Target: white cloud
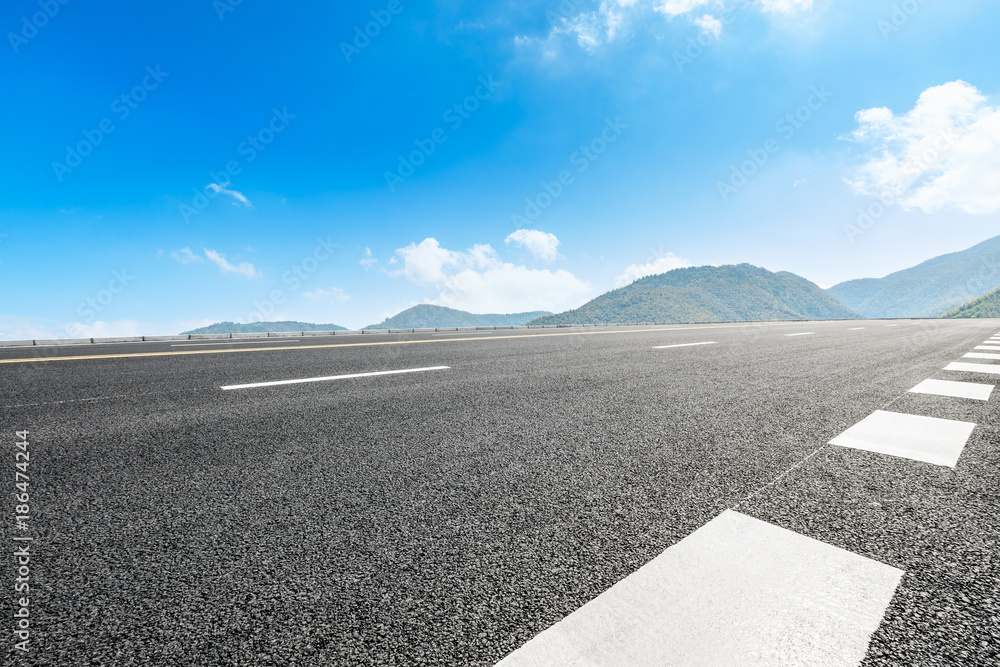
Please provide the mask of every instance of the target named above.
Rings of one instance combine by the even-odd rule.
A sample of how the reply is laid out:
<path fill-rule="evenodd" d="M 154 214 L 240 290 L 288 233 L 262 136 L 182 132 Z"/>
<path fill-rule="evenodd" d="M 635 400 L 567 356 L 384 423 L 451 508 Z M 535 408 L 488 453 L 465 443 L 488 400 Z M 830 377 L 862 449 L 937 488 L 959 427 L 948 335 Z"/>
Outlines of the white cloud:
<path fill-rule="evenodd" d="M 711 35 L 713 38 L 718 39 L 722 33 L 723 25 L 721 20 L 711 15 L 707 14 L 693 20 L 694 24 L 700 28 L 704 34 Z"/>
<path fill-rule="evenodd" d="M 506 244 L 514 243 L 524 248 L 536 259 L 549 262 L 554 261 L 559 258 L 558 247 L 560 242 L 554 234 L 543 232 L 539 230 L 519 229 L 508 236 L 505 240 Z"/>
<path fill-rule="evenodd" d="M 260 277 L 260 274 L 251 263 L 241 261 L 238 265 L 234 265 L 227 261 L 224 255 L 214 250 L 210 250 L 206 248 L 204 251 L 206 258 L 215 264 L 221 269 L 223 273 L 234 273 L 242 275 L 248 278 Z"/>
<path fill-rule="evenodd" d="M 303 297 L 319 302 L 323 302 L 334 303 L 347 301 L 351 298 L 344 290 L 338 287 L 332 287 L 328 288 L 320 288 L 313 291 L 303 293 Z"/>
<path fill-rule="evenodd" d="M 759 3 L 763 11 L 774 14 L 785 14 L 787 15 L 810 10 L 813 6 L 813 0 L 760 0 Z"/>
<path fill-rule="evenodd" d="M 252 207 L 252 205 L 247 198 L 240 192 L 235 190 L 227 189 L 229 182 L 226 182 L 221 184 L 212 183 L 206 186 L 209 189 L 217 193 L 232 197 L 235 201 L 231 202 L 233 205 L 238 206 L 242 204 L 245 207 Z"/>
<path fill-rule="evenodd" d="M 203 262 L 204 260 L 201 256 L 194 254 L 189 247 L 185 247 L 178 250 L 171 252 L 171 257 L 175 260 L 183 264 L 198 262 Z"/>
<path fill-rule="evenodd" d="M 706 5 L 711 4 L 712 0 L 663 0 L 655 6 L 655 10 L 670 17 L 687 14 Z"/>
<path fill-rule="evenodd" d="M 615 278 L 615 288 L 623 287 L 645 276 L 662 274 L 675 269 L 692 266 L 688 260 L 677 257 L 671 252 L 656 258 L 652 261 L 644 264 L 634 264 L 626 267 L 624 271 Z"/>
<path fill-rule="evenodd" d="M 887 108 L 864 109 L 855 115 L 859 127 L 845 138 L 872 146 L 863 163 L 854 169 L 847 183 L 858 193 L 878 196 L 891 202 L 897 202 L 906 210 L 919 209 L 929 214 L 951 207 L 973 214 L 985 214 L 1000 211 L 1000 107 L 992 106 L 980 91 L 966 82 L 959 80 L 926 89 L 919 97 L 913 109 L 899 116 Z"/>
<path fill-rule="evenodd" d="M 441 247 L 436 239 L 428 238 L 418 244 L 413 243 L 396 251 L 396 256 L 403 263 L 403 268 L 391 274 L 405 277 L 417 283 L 434 285 L 440 292 L 432 303 L 474 312 L 520 312 L 536 310 L 562 311 L 578 306 L 592 291 L 591 286 L 565 270 L 556 271 L 535 269 L 502 261 L 495 250 L 489 244 L 478 244 L 464 252 L 452 251 Z"/>
<path fill-rule="evenodd" d="M 364 256 L 359 262 L 366 271 L 379 261 L 374 257 L 370 248 L 366 247 Z"/>

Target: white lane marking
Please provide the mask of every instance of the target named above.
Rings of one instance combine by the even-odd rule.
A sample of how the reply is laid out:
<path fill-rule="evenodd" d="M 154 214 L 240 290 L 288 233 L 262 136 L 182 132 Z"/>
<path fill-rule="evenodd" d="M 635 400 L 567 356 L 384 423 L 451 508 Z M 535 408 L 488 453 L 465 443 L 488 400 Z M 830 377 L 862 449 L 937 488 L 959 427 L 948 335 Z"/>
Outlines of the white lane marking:
<path fill-rule="evenodd" d="M 487 334 L 495 334 L 499 332 L 492 330 L 485 330 L 483 331 L 460 332 L 440 333 L 435 333 L 432 335 L 439 336 L 452 336 L 461 335 L 480 334 L 478 335 Z M 504 331 L 511 331 L 509 330 L 501 330 Z"/>
<path fill-rule="evenodd" d="M 1000 364 L 993 365 L 988 364 L 954 362 L 946 366 L 944 370 L 966 372 L 993 374 L 1000 374 Z"/>
<path fill-rule="evenodd" d="M 299 338 L 292 339 L 284 338 L 274 338 L 272 339 L 248 340 L 229 340 L 222 342 L 192 343 L 186 343 L 172 344 L 171 347 L 192 346 L 219 345 L 225 345 L 251 343 L 255 344 L 279 342 L 300 342 L 303 340 Z"/>
<path fill-rule="evenodd" d="M 898 324 L 887 324 L 886 327 L 894 327 L 898 326 Z"/>
<path fill-rule="evenodd" d="M 830 444 L 920 461 L 953 468 L 957 462 L 976 425 L 972 423 L 878 410 L 871 415 L 832 440 Z"/>
<path fill-rule="evenodd" d="M 980 359 L 1000 359 L 1000 354 L 993 353 L 979 352 L 972 352 L 972 353 L 963 354 L 963 358 Z"/>
<path fill-rule="evenodd" d="M 500 661 L 496 667 L 657 667 L 671 665 L 724 665 L 765 666 L 779 665 L 856 666 L 864 659 L 872 633 L 878 628 L 904 571 L 735 512 L 729 509 Z"/>
<path fill-rule="evenodd" d="M 989 350 L 1000 351 L 1000 345 L 981 345 L 976 347 L 973 349 L 982 350 Z"/>
<path fill-rule="evenodd" d="M 787 337 L 801 336 L 808 335 L 814 335 L 815 332 L 801 332 L 803 333 L 799 333 L 783 334 Z"/>
<path fill-rule="evenodd" d="M 715 342 L 700 342 L 698 343 L 679 344 L 660 346 L 654 346 L 653 350 L 654 349 L 664 349 L 685 347 L 718 344 Z"/>
<path fill-rule="evenodd" d="M 850 328 L 847 330 L 852 331 L 863 330 L 866 328 L 864 327 L 853 327 L 855 328 Z"/>
<path fill-rule="evenodd" d="M 221 390 L 230 390 L 273 386 L 338 380 L 388 375 L 412 373 L 441 370 L 449 369 L 451 367 L 443 366 L 374 372 L 310 378 L 278 381 L 222 386 Z"/>
<path fill-rule="evenodd" d="M 910 392 L 943 396 L 981 400 L 988 400 L 996 385 L 976 383 L 927 379 L 908 391 Z"/>

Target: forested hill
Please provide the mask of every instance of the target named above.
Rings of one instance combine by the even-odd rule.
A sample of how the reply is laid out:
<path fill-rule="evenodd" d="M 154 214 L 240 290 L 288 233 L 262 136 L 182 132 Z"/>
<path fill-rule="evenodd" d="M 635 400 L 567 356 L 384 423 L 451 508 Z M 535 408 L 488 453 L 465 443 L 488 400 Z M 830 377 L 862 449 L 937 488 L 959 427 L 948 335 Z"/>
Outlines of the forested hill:
<path fill-rule="evenodd" d="M 973 300 L 959 307 L 945 313 L 941 316 L 948 318 L 1000 318 L 1000 288 L 997 288 L 983 296 Z"/>
<path fill-rule="evenodd" d="M 449 328 L 454 327 L 499 326 L 520 326 L 533 319 L 552 314 L 547 311 L 539 311 L 509 314 L 477 314 L 445 307 L 427 304 L 421 304 L 403 311 L 379 323 L 364 328 L 369 329 Z"/>
<path fill-rule="evenodd" d="M 653 322 L 784 320 L 795 319 L 851 319 L 861 317 L 838 302 L 816 285 L 801 277 L 788 272 L 775 273 L 749 264 L 715 266 L 676 269 L 667 273 L 643 278 L 627 286 L 605 293 L 577 309 L 535 320 L 530 324 L 575 324 Z"/>
<path fill-rule="evenodd" d="M 867 317 L 939 317 L 944 312 L 962 305 L 985 294 L 1000 284 L 1000 235 L 963 251 L 939 256 L 915 266 L 878 279 L 871 278 L 847 281 L 831 287 L 827 292 L 845 305 Z"/>

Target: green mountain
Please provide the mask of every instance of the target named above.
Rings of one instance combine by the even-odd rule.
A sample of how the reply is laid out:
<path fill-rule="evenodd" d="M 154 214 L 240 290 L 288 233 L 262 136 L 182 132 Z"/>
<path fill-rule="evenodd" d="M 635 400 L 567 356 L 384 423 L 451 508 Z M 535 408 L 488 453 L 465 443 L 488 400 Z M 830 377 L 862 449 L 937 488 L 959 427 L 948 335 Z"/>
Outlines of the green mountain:
<path fill-rule="evenodd" d="M 293 321 L 283 321 L 243 323 L 236 323 L 225 321 L 185 332 L 181 334 L 211 334 L 244 333 L 284 332 L 323 331 L 345 330 L 345 327 L 333 324 L 315 324 Z"/>
<path fill-rule="evenodd" d="M 939 256 L 908 269 L 877 279 L 869 278 L 844 282 L 829 288 L 828 293 L 848 307 L 868 317 L 938 317 L 944 312 L 958 307 L 984 294 L 1000 284 L 1000 235 L 963 251 Z"/>
<path fill-rule="evenodd" d="M 535 320 L 530 324 L 576 324 L 707 321 L 748 321 L 804 319 L 852 319 L 861 317 L 836 301 L 816 285 L 801 277 L 788 272 L 773 273 L 765 269 L 748 264 L 674 269 L 664 274 L 645 277 L 627 286 L 605 293 L 577 309 Z"/>
<path fill-rule="evenodd" d="M 467 327 L 486 326 L 517 326 L 522 325 L 533 319 L 552 314 L 547 311 L 540 311 L 510 314 L 475 314 L 459 310 L 428 304 L 421 304 L 403 311 L 377 324 L 370 325 L 364 329 L 390 329 Z"/>
<path fill-rule="evenodd" d="M 1000 288 L 997 288 L 981 297 L 974 299 L 959 307 L 951 310 L 943 314 L 942 317 L 949 318 L 1000 318 Z"/>

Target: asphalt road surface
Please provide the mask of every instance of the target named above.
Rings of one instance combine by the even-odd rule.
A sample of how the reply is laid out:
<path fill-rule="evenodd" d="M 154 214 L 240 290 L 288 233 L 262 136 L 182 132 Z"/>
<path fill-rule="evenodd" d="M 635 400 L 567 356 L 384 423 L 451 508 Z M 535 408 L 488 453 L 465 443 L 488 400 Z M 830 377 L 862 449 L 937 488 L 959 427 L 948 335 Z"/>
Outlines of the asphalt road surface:
<path fill-rule="evenodd" d="M 734 517 L 797 546 L 825 549 L 881 576 L 883 601 L 860 584 L 848 597 L 875 612 L 868 631 L 849 614 L 827 614 L 860 647 L 864 665 L 1000 665 L 1000 395 L 983 400 L 909 392 L 926 379 L 994 385 L 1000 359 L 965 357 L 1000 331 L 1000 320 L 792 323 L 478 332 L 466 335 L 411 334 L 267 341 L 116 344 L 0 350 L 6 552 L 31 554 L 4 558 L 8 665 L 460 665 L 533 664 L 524 644 L 547 642 L 562 619 L 588 620 L 585 606 L 662 555 L 666 575 L 686 536 Z M 916 423 L 932 437 L 938 424 L 974 424 L 953 466 L 829 443 L 879 411 L 944 420 Z M 772 664 L 799 664 L 813 626 L 835 604 L 813 594 L 802 617 L 789 612 L 788 642 L 762 647 Z M 714 579 L 729 562 L 686 579 L 706 590 L 685 593 L 686 614 L 726 614 L 728 594 Z M 635 598 L 623 607 L 607 594 L 616 633 L 682 618 L 673 599 L 641 618 Z M 696 651 L 724 639 L 699 620 L 705 635 L 662 664 L 707 664 Z M 755 614 L 721 620 L 723 634 L 768 626 L 775 614 Z M 24 488 L 30 495 L 27 519 L 14 523 Z M 13 587 L 20 576 L 31 587 L 27 606 Z M 772 595 L 795 597 L 798 578 Z M 978 364 L 978 370 L 943 370 L 955 362 Z M 608 664 L 596 642 L 591 664 Z M 664 595 L 637 585 L 635 596 Z"/>

